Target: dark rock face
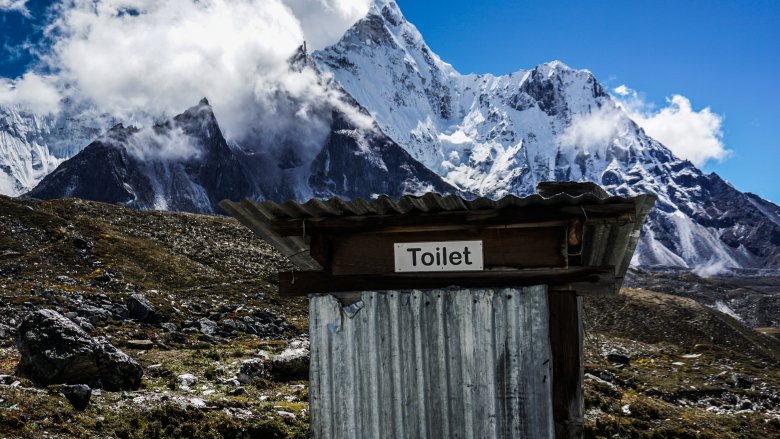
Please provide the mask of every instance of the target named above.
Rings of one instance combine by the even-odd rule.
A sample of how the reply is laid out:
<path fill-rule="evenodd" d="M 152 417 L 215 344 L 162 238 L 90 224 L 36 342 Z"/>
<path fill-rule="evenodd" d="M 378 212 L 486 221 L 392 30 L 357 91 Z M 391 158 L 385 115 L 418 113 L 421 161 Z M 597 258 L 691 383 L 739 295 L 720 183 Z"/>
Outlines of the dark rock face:
<path fill-rule="evenodd" d="M 103 338 L 92 338 L 77 325 L 57 312 L 49 310 L 39 310 L 30 314 L 19 326 L 16 343 L 22 357 L 17 367 L 17 375 L 26 377 L 42 385 L 62 383 L 71 384 L 95 384 L 100 382 L 105 389 L 113 391 L 139 388 L 143 371 L 141 367 L 131 358 L 116 348 Z"/>
<path fill-rule="evenodd" d="M 139 170 L 139 165 L 128 153 L 126 149 L 119 147 L 116 143 L 105 140 L 95 140 L 78 154 L 60 165 L 56 170 L 44 178 L 28 195 L 33 198 L 46 199 L 76 197 L 109 203 L 122 204 L 152 202 L 152 199 L 144 199 L 142 194 L 152 193 L 152 185 Z M 108 136 L 117 140 L 127 139 L 138 131 L 133 128 L 128 128 L 118 125 L 109 131 Z M 141 194 L 142 198 L 137 200 L 137 194 Z"/>
<path fill-rule="evenodd" d="M 206 99 L 165 123 L 154 126 L 148 133 L 133 127 L 116 126 L 72 158 L 64 162 L 26 195 L 35 198 L 46 199 L 74 197 L 122 205 L 146 210 L 159 209 L 208 213 L 220 211 L 217 204 L 225 198 L 240 199 L 250 195 L 250 184 L 243 171 L 239 160 L 227 143 Z M 145 150 L 158 150 L 165 146 L 155 144 L 153 138 L 174 139 L 188 143 L 197 153 L 190 156 L 174 157 L 147 157 L 130 151 Z"/>
<path fill-rule="evenodd" d="M 386 136 L 377 127 L 376 132 L 361 133 L 341 114 L 334 112 L 330 138 L 313 163 L 309 184 L 314 190 L 317 197 L 326 198 L 337 195 L 348 198 L 367 197 L 373 194 L 384 194 L 394 198 L 408 193 L 425 192 L 451 193 L 456 190 L 437 175 L 415 160 L 402 148 Z"/>

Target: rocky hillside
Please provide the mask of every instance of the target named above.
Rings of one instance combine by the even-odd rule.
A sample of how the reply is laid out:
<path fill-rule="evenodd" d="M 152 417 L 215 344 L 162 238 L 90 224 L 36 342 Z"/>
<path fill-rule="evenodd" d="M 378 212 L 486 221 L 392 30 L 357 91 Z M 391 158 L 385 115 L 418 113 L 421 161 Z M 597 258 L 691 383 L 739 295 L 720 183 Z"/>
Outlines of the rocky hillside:
<path fill-rule="evenodd" d="M 276 294 L 276 272 L 291 268 L 287 261 L 231 218 L 176 213 L 144 212 L 101 203 L 69 199 L 38 202 L 0 197 L 0 431 L 3 437 L 253 437 L 286 438 L 305 437 L 307 430 L 307 386 L 305 364 L 307 316 L 305 300 L 279 299 Z M 764 438 L 780 436 L 780 348 L 777 341 L 748 328 L 735 319 L 684 298 L 632 288 L 615 298 L 603 298 L 587 302 L 586 374 L 587 437 L 655 437 Z M 95 384 L 85 405 L 76 386 L 43 383 L 29 378 L 28 371 L 16 369 L 21 358 L 18 337 L 26 349 L 44 327 L 30 327 L 30 315 L 39 309 L 52 310 L 70 322 L 63 325 L 87 345 L 103 338 L 140 365 L 143 373 L 139 387 L 115 393 Z"/>

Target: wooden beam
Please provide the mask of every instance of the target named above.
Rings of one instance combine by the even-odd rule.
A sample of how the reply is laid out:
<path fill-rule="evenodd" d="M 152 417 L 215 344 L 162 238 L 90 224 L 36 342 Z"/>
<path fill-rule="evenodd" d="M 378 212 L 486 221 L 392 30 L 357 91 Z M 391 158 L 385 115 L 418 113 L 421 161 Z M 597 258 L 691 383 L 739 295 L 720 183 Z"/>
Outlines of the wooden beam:
<path fill-rule="evenodd" d="M 476 210 L 472 211 L 442 212 L 427 214 L 412 214 L 349 216 L 288 219 L 279 219 L 270 221 L 270 229 L 282 236 L 302 236 L 304 232 L 318 230 L 332 233 L 347 232 L 386 231 L 393 228 L 458 226 L 462 227 L 484 227 L 494 225 L 505 226 L 509 224 L 539 223 L 540 226 L 548 226 L 550 221 L 569 223 L 569 219 L 587 216 L 589 224 L 611 222 L 633 222 L 637 213 L 634 203 L 616 203 L 614 204 L 574 206 L 565 205 L 553 206 L 530 206 L 518 208 Z"/>
<path fill-rule="evenodd" d="M 364 233 L 336 235 L 333 240 L 332 250 L 331 271 L 334 275 L 376 274 L 393 273 L 395 269 L 394 244 L 406 242 L 437 242 L 479 240 L 483 242 L 484 265 L 486 269 L 508 268 L 515 269 L 566 267 L 566 229 L 562 226 L 532 229 L 485 229 L 454 231 L 416 232 L 400 234 L 394 233 Z"/>
<path fill-rule="evenodd" d="M 583 298 L 573 293 L 551 292 L 548 295 L 550 319 L 549 327 L 552 356 L 553 411 L 555 434 L 555 439 L 579 439 L 583 437 L 584 398 L 583 393 L 583 325 L 582 318 Z"/>
<path fill-rule="evenodd" d="M 337 276 L 321 271 L 293 272 L 279 272 L 279 291 L 281 296 L 304 296 L 309 294 L 363 291 L 402 290 L 444 288 L 455 286 L 467 288 L 513 287 L 548 284 L 553 288 L 557 285 L 566 290 L 576 288 L 578 293 L 585 294 L 592 290 L 598 292 L 615 290 L 614 267 L 574 267 L 566 269 L 541 269 L 446 273 L 403 273 L 364 275 L 351 275 Z"/>

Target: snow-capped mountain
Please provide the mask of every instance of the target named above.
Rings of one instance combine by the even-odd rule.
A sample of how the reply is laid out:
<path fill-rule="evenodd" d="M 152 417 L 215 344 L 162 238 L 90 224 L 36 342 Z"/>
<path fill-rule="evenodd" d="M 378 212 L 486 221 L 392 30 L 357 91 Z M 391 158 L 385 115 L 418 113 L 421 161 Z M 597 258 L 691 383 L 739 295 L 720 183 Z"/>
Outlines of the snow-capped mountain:
<path fill-rule="evenodd" d="M 49 115 L 37 115 L 22 109 L 0 106 L 0 195 L 17 196 L 30 190 L 57 167 L 64 160 L 73 156 L 108 128 L 113 120 L 109 116 L 72 105 L 68 100 L 62 103 L 67 108 L 55 116 Z"/>
<path fill-rule="evenodd" d="M 339 83 L 369 112 L 386 134 L 449 183 L 466 192 L 495 198 L 510 194 L 522 195 L 532 193 L 537 183 L 549 180 L 595 181 L 617 196 L 651 191 L 660 198 L 645 228 L 633 263 L 646 266 L 671 266 L 715 270 L 733 267 L 780 268 L 780 225 L 777 206 L 753 195 L 743 194 L 714 174 L 705 175 L 689 162 L 676 157 L 664 146 L 647 135 L 610 96 L 589 71 L 572 69 L 556 61 L 504 76 L 461 74 L 431 51 L 417 29 L 405 19 L 394 0 L 375 0 L 367 16 L 355 24 L 337 44 L 313 54 L 321 69 L 332 73 Z"/>
<path fill-rule="evenodd" d="M 245 198 L 284 200 L 339 196 L 345 198 L 383 194 L 398 197 L 406 193 L 453 192 L 454 188 L 414 159 L 375 126 L 359 126 L 343 109 L 366 115 L 365 111 L 328 77 L 323 76 L 320 80 L 342 96 L 344 108 L 323 107 L 316 116 L 328 121 L 330 129 L 313 153 L 297 144 L 295 138 L 285 139 L 285 148 L 275 147 L 276 138 L 268 140 L 261 135 L 249 136 L 240 143 L 226 141 L 211 107 L 206 99 L 167 122 L 148 128 L 126 127 L 117 125 L 48 175 L 27 195 L 37 198 L 75 197 L 120 204 L 141 209 L 173 210 L 206 213 L 219 212 L 218 203 L 225 199 L 239 200 Z M 289 61 L 292 69 L 310 68 L 317 72 L 312 59 L 302 49 Z"/>
<path fill-rule="evenodd" d="M 168 122 L 146 129 L 115 127 L 44 179 L 29 195 L 46 198 L 76 196 L 143 208 L 215 213 L 219 200 L 248 197 L 279 200 L 337 196 L 347 198 L 427 192 L 460 192 L 468 196 L 525 195 L 534 192 L 537 183 L 550 180 L 595 181 L 617 196 L 652 192 L 660 197 L 644 229 L 634 261 L 635 265 L 682 267 L 709 274 L 730 268 L 780 269 L 780 207 L 757 196 L 742 193 L 714 174 L 705 174 L 644 133 L 587 70 L 576 70 L 556 61 L 504 76 L 461 74 L 431 51 L 416 28 L 405 19 L 394 0 L 375 0 L 366 17 L 358 21 L 336 44 L 310 56 L 302 49 L 290 59 L 290 71 L 310 69 L 329 93 L 339 96 L 339 102 L 308 109 L 310 118 L 325 126 L 325 136 L 306 146 L 297 121 L 282 135 L 267 136 L 263 126 L 249 127 L 252 135 L 226 140 L 210 107 L 205 101 Z M 71 132 L 85 133 L 83 120 L 39 123 L 40 118 L 16 115 L 1 127 L 4 140 L 0 170 L 13 177 L 17 193 L 41 178 L 65 156 L 56 145 L 77 145 L 79 141 L 53 141 L 67 137 L 49 135 L 56 126 L 70 127 Z M 295 98 L 280 95 L 280 108 L 296 108 Z M 355 114 L 369 121 L 358 124 Z M 172 149 L 179 154 L 160 153 Z"/>

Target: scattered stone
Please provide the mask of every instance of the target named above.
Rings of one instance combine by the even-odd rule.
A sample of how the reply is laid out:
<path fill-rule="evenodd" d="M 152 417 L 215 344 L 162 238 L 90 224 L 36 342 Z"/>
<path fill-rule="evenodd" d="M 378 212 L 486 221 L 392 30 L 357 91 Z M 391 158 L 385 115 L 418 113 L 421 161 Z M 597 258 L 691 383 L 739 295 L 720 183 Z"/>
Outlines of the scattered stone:
<path fill-rule="evenodd" d="M 83 250 L 90 249 L 93 247 L 93 243 L 92 243 L 81 238 L 73 238 L 72 242 L 74 246 L 78 249 Z"/>
<path fill-rule="evenodd" d="M 108 321 L 113 319 L 113 313 L 110 311 L 103 308 L 98 307 L 89 305 L 81 305 L 78 310 L 78 314 L 83 317 L 89 320 L 93 325 L 104 321 Z"/>
<path fill-rule="evenodd" d="M 6 325 L 2 324 L 0 324 L 0 340 L 5 339 L 13 338 L 15 335 L 15 330 L 12 328 Z"/>
<path fill-rule="evenodd" d="M 85 410 L 89 404 L 92 393 L 91 387 L 83 384 L 77 385 L 65 385 L 61 387 L 61 392 L 73 406 L 77 410 Z"/>
<path fill-rule="evenodd" d="M 227 385 L 235 387 L 240 387 L 241 385 L 240 381 L 236 378 L 232 378 L 225 381 L 224 382 L 225 385 Z"/>
<path fill-rule="evenodd" d="M 246 389 L 243 387 L 238 387 L 229 392 L 229 395 L 234 396 L 241 396 L 245 394 L 246 394 Z"/>
<path fill-rule="evenodd" d="M 265 372 L 265 365 L 262 359 L 256 358 L 244 360 L 240 368 L 237 378 L 240 383 L 245 385 L 251 383 L 255 379 L 263 376 Z"/>
<path fill-rule="evenodd" d="M 286 420 L 294 420 L 298 417 L 296 415 L 290 412 L 278 410 L 276 413 L 278 416 Z"/>
<path fill-rule="evenodd" d="M 126 304 L 128 311 L 128 318 L 144 322 L 151 320 L 155 315 L 155 309 L 143 295 L 139 294 L 132 294 L 127 300 Z"/>
<path fill-rule="evenodd" d="M 278 380 L 299 380 L 308 379 L 309 375 L 309 361 L 310 357 L 309 346 L 309 342 L 305 340 L 294 340 L 289 344 L 287 349 L 274 357 L 272 361 L 271 374 Z"/>
<path fill-rule="evenodd" d="M 214 321 L 207 318 L 203 318 L 198 321 L 199 331 L 204 334 L 210 336 L 216 333 L 218 328 L 216 323 Z"/>
<path fill-rule="evenodd" d="M 176 332 L 178 328 L 177 328 L 176 324 L 168 322 L 169 323 L 162 323 L 160 326 L 164 329 L 170 332 Z"/>
<path fill-rule="evenodd" d="M 749 379 L 742 375 L 738 374 L 732 374 L 732 381 L 734 386 L 745 389 L 749 389 L 753 386 L 753 382 Z"/>
<path fill-rule="evenodd" d="M 148 350 L 152 349 L 155 345 L 154 341 L 148 340 L 126 340 L 125 345 L 129 348 L 141 350 Z"/>
<path fill-rule="evenodd" d="M 21 356 L 17 369 L 17 375 L 29 378 L 38 384 L 90 384 L 100 380 L 107 390 L 134 390 L 140 386 L 143 370 L 134 360 L 101 337 L 91 338 L 81 327 L 53 310 L 38 310 L 29 314 L 21 324 L 16 337 L 16 344 Z"/>
<path fill-rule="evenodd" d="M 197 383 L 198 379 L 194 375 L 190 374 L 184 374 L 177 376 L 177 380 L 180 385 L 184 388 L 188 388 Z"/>
<path fill-rule="evenodd" d="M 112 276 L 108 273 L 103 273 L 95 278 L 96 282 L 106 283 L 110 282 L 113 280 Z"/>
<path fill-rule="evenodd" d="M 190 405 L 195 408 L 204 408 L 206 407 L 206 403 L 203 399 L 197 398 L 190 398 L 189 401 Z"/>
<path fill-rule="evenodd" d="M 630 365 L 630 357 L 624 353 L 616 352 L 610 352 L 606 357 L 609 362 L 615 364 Z"/>
<path fill-rule="evenodd" d="M 234 320 L 230 319 L 226 319 L 222 321 L 222 326 L 224 331 L 228 333 L 232 333 L 236 332 L 237 328 L 237 322 Z"/>

